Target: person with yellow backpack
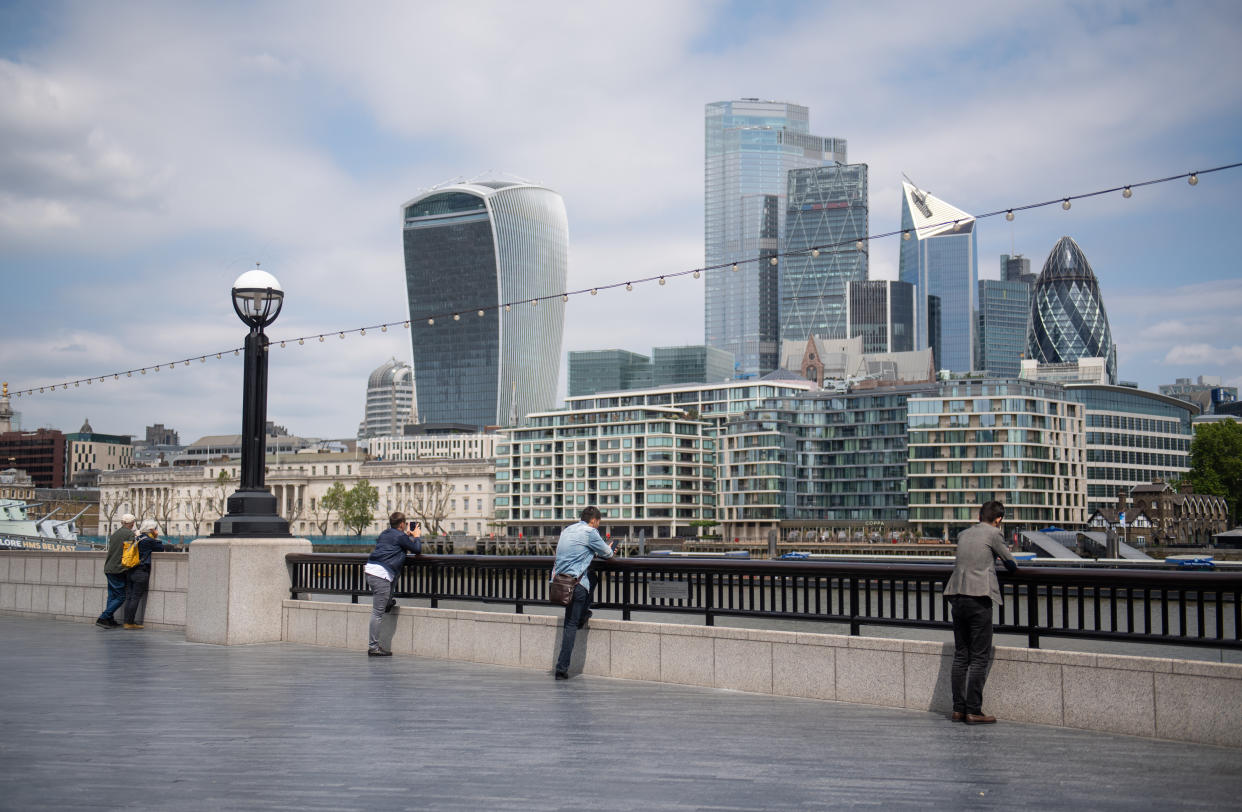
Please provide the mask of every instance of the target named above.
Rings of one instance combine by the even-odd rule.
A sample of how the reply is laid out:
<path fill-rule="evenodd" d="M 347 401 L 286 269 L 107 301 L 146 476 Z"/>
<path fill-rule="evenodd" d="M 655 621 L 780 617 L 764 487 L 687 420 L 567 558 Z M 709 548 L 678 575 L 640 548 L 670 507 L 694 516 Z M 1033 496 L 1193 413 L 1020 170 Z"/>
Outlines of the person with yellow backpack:
<path fill-rule="evenodd" d="M 96 625 L 106 630 L 122 626 L 114 618 L 115 612 L 125 604 L 128 581 L 128 567 L 122 563 L 124 549 L 135 541 L 134 526 L 136 519 L 132 514 L 126 513 L 121 516 L 121 527 L 111 534 L 108 540 L 104 566 L 104 572 L 107 583 L 107 597 L 105 609 L 96 620 Z"/>
<path fill-rule="evenodd" d="M 158 525 L 154 520 L 148 519 L 143 521 L 139 528 L 139 534 L 136 540 L 126 545 L 122 555 L 122 564 L 131 567 L 128 571 L 128 592 L 124 613 L 124 629 L 142 629 L 151 570 L 150 554 L 154 551 L 164 551 L 172 549 L 160 542 Z"/>

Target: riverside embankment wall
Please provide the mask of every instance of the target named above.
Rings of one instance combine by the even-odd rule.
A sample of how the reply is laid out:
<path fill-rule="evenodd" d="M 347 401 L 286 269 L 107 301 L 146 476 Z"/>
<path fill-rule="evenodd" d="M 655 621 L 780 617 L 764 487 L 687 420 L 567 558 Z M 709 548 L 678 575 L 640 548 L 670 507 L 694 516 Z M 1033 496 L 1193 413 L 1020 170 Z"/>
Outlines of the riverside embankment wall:
<path fill-rule="evenodd" d="M 571 672 L 786 696 L 840 701 L 948 713 L 951 709 L 949 678 L 953 647 L 946 643 L 595 619 L 579 635 Z M 1186 660 L 998 647 L 985 693 L 985 710 L 1002 719 L 1168 739 L 1242 747 L 1242 665 Z M 401 606 L 385 619 L 384 635 L 396 654 L 485 663 L 551 671 L 559 645 L 560 617 L 545 615 L 511 614 Z M 289 642 L 366 651 L 369 605 L 285 600 L 283 638 Z"/>

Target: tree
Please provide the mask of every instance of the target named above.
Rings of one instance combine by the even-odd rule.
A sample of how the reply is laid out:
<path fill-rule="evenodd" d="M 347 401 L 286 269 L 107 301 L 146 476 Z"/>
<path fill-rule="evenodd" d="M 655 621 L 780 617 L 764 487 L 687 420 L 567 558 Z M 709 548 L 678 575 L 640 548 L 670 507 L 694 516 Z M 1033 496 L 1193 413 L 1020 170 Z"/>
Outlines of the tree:
<path fill-rule="evenodd" d="M 1191 469 L 1187 475 L 1197 493 L 1225 497 L 1232 525 L 1242 523 L 1242 424 L 1234 419 L 1198 425 L 1191 446 Z"/>
<path fill-rule="evenodd" d="M 326 535 L 332 513 L 335 512 L 340 515 L 348 493 L 343 483 L 335 481 L 313 507 L 314 521 L 320 529 L 321 535 Z"/>
<path fill-rule="evenodd" d="M 214 482 L 213 497 L 211 501 L 213 509 L 218 513 L 220 518 L 225 517 L 227 498 L 231 490 L 232 478 L 227 469 L 221 469 L 215 478 Z"/>
<path fill-rule="evenodd" d="M 713 520 L 702 519 L 690 521 L 690 525 L 693 527 L 700 528 L 704 531 L 708 531 L 712 528 L 720 524 L 720 522 Z M 701 537 L 704 538 L 715 538 L 716 536 L 706 532 L 702 532 Z"/>
<path fill-rule="evenodd" d="M 160 533 L 165 536 L 174 536 L 172 525 L 178 511 L 179 504 L 172 489 L 160 487 L 152 496 L 151 507 L 153 517 L 159 526 Z"/>
<path fill-rule="evenodd" d="M 342 503 L 337 509 L 343 525 L 352 530 L 359 536 L 367 529 L 374 520 L 374 514 L 379 502 L 378 489 L 370 484 L 368 480 L 363 479 L 345 493 Z"/>
<path fill-rule="evenodd" d="M 201 526 L 206 522 L 211 508 L 210 499 L 204 495 L 203 489 L 199 488 L 190 489 L 190 494 L 183 504 L 183 511 L 192 528 L 193 535 L 199 535 Z"/>
<path fill-rule="evenodd" d="M 443 535 L 442 523 L 447 517 L 450 497 L 456 487 L 443 478 L 423 483 L 419 483 L 406 500 L 406 504 L 401 509 L 418 517 L 427 531 L 435 535 Z"/>
<path fill-rule="evenodd" d="M 100 518 L 99 534 L 105 536 L 109 535 L 113 530 L 113 520 L 120 509 L 122 504 L 121 493 L 111 494 L 105 499 L 101 491 L 101 497 L 99 510 Z"/>

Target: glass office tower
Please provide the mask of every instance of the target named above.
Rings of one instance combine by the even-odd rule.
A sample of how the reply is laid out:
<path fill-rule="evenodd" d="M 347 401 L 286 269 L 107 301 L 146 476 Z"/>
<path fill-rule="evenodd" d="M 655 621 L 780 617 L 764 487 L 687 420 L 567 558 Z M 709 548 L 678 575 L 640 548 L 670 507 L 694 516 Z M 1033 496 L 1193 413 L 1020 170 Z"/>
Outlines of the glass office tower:
<path fill-rule="evenodd" d="M 1021 370 L 1021 361 L 1025 354 L 1032 285 L 1025 281 L 979 280 L 976 369 L 998 378 L 1018 378 Z"/>
<path fill-rule="evenodd" d="M 725 351 L 703 345 L 653 347 L 651 382 L 654 387 L 688 383 L 711 383 L 727 381 L 733 377 L 734 358 Z"/>
<path fill-rule="evenodd" d="M 485 181 L 448 185 L 430 190 L 402 206 L 405 261 L 418 412 L 423 421 L 489 426 L 514 424 L 529 413 L 554 407 L 562 339 L 565 305 L 557 295 L 567 289 L 567 221 L 563 199 L 554 191 L 528 183 Z M 532 299 L 553 296 L 532 306 Z"/>
<path fill-rule="evenodd" d="M 901 224 L 903 234 L 899 264 L 899 280 L 916 285 L 919 291 L 917 320 L 919 325 L 929 324 L 925 296 L 939 296 L 941 346 L 936 368 L 958 372 L 970 372 L 973 366 L 976 302 L 978 278 L 975 221 L 973 216 L 929 194 L 906 181 L 903 185 Z M 917 349 L 927 348 L 928 344 L 920 344 Z"/>
<path fill-rule="evenodd" d="M 852 281 L 847 285 L 846 304 L 847 337 L 863 336 L 863 353 L 905 352 L 915 350 L 915 287 L 909 283 L 887 280 Z"/>
<path fill-rule="evenodd" d="M 1117 384 L 1117 367 L 1116 346 L 1112 341 L 1111 332 L 1099 289 L 1098 281 L 1080 247 L 1071 237 L 1064 236 L 1055 244 L 1033 289 L 1030 324 L 1027 343 L 1027 357 L 1041 363 L 1057 364 L 1074 362 L 1081 358 L 1105 358 L 1109 383 Z"/>
<path fill-rule="evenodd" d="M 868 168 L 866 164 L 845 165 L 837 165 L 789 171 L 785 236 L 782 254 L 818 248 L 816 252 L 783 257 L 779 269 L 781 339 L 805 341 L 812 335 L 829 339 L 848 338 L 846 319 L 846 287 L 850 282 L 864 282 L 868 276 Z"/>
<path fill-rule="evenodd" d="M 569 351 L 568 356 L 568 397 L 574 397 L 590 395 L 600 392 L 611 392 L 650 387 L 652 375 L 651 359 L 647 356 L 619 349 L 589 351 Z"/>
<path fill-rule="evenodd" d="M 706 104 L 705 114 L 705 265 L 710 266 L 738 264 L 738 271 L 713 271 L 706 275 L 705 308 L 705 344 L 733 353 L 737 375 L 759 376 L 775 370 L 779 364 L 779 269 L 768 261 L 779 251 L 784 224 L 788 171 L 846 161 L 846 141 L 809 134 L 808 108 L 789 103 L 743 99 Z"/>

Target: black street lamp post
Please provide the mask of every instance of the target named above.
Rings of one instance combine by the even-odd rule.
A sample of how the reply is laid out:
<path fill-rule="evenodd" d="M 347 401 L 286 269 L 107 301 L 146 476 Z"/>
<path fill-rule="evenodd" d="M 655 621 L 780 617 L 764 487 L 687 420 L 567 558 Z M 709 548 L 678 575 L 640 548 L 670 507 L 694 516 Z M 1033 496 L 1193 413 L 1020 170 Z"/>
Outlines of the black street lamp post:
<path fill-rule="evenodd" d="M 240 487 L 227 500 L 227 514 L 215 522 L 213 535 L 219 537 L 291 537 L 288 522 L 278 514 L 276 499 L 265 487 L 267 378 L 269 342 L 262 329 L 274 322 L 282 307 L 284 292 L 274 276 L 257 268 L 240 275 L 232 289 L 234 310 L 251 329 L 245 339 Z"/>

